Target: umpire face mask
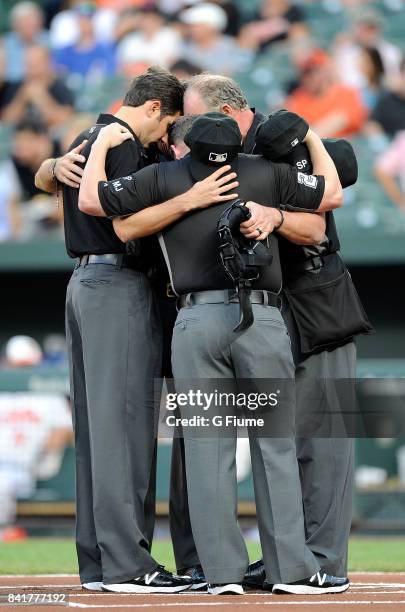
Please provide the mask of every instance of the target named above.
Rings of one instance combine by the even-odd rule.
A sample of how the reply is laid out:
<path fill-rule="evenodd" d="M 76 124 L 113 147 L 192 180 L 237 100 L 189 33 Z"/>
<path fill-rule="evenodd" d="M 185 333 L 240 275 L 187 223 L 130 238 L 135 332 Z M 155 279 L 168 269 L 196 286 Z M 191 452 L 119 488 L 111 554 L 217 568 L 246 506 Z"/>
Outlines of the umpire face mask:
<path fill-rule="evenodd" d="M 254 321 L 253 311 L 250 299 L 251 283 L 259 278 L 261 266 L 270 266 L 272 262 L 272 256 L 270 251 L 262 242 L 246 239 L 240 232 L 240 224 L 250 218 L 251 214 L 243 201 L 237 199 L 222 213 L 217 226 L 217 233 L 219 240 L 219 250 L 222 263 L 227 274 L 234 284 L 240 302 L 240 321 L 233 331 L 241 331 L 250 327 Z"/>

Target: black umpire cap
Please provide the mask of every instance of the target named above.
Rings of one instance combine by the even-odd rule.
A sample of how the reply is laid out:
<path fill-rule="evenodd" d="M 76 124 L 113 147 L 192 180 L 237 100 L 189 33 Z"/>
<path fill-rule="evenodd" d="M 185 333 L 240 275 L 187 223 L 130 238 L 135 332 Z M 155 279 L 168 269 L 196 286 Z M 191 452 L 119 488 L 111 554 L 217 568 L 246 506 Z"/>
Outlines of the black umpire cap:
<path fill-rule="evenodd" d="M 193 178 L 198 181 L 202 180 L 208 176 L 219 167 L 226 165 L 230 165 L 234 171 L 237 171 L 238 154 L 242 149 L 242 137 L 237 122 L 230 117 L 221 113 L 212 112 L 199 116 L 195 121 L 190 129 L 187 133 L 184 139 L 185 144 L 190 148 L 191 157 L 190 162 L 190 168 Z"/>
<path fill-rule="evenodd" d="M 282 109 L 270 115 L 268 119 L 260 124 L 257 129 L 255 137 L 255 145 L 254 154 L 261 154 L 268 159 L 275 161 L 279 160 L 293 151 L 295 147 L 303 141 L 308 131 L 309 127 L 308 123 L 301 117 L 295 113 Z"/>
<path fill-rule="evenodd" d="M 282 162 L 296 166 L 299 171 L 309 174 L 313 171 L 310 154 L 307 146 L 303 141 L 309 129 L 308 123 L 298 115 L 289 111 L 281 110 L 273 114 L 258 127 L 255 138 L 256 146 L 254 152 L 262 154 L 266 158 L 272 161 Z M 356 183 L 358 176 L 358 166 L 356 156 L 352 146 L 346 139 L 323 139 L 324 146 L 335 164 L 342 187 L 347 187 Z"/>

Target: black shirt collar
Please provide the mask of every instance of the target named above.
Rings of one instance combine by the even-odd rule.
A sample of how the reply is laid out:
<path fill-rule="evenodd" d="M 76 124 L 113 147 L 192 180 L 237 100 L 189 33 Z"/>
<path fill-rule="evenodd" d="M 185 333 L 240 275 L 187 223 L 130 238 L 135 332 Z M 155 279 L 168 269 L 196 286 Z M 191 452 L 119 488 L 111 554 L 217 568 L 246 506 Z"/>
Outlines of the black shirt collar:
<path fill-rule="evenodd" d="M 130 131 L 134 138 L 135 142 L 140 149 L 142 154 L 146 155 L 145 149 L 141 142 L 133 130 L 129 125 L 129 124 L 114 115 L 107 113 L 101 113 L 97 119 L 97 124 L 108 125 L 114 123 L 118 123 Z"/>
<path fill-rule="evenodd" d="M 251 109 L 254 114 L 254 116 L 252 124 L 248 131 L 244 140 L 242 148 L 242 152 L 246 154 L 251 154 L 253 151 L 255 143 L 255 136 L 258 125 L 265 120 L 265 116 L 254 108 Z"/>

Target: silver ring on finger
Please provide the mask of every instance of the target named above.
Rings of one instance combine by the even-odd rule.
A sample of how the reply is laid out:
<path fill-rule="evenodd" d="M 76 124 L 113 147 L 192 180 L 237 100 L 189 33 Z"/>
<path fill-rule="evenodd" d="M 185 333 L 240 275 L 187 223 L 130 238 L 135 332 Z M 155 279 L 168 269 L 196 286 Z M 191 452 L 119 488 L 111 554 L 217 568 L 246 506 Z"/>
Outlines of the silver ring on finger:
<path fill-rule="evenodd" d="M 264 232 L 258 227 L 257 226 L 256 230 L 259 234 L 260 235 Z"/>

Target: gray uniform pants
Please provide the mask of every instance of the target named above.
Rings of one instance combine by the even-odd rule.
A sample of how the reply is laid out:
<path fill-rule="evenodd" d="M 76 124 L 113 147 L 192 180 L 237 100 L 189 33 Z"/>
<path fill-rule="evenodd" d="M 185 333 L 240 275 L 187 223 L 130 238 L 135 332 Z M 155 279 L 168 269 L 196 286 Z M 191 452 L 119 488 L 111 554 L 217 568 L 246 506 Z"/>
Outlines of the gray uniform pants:
<path fill-rule="evenodd" d="M 354 481 L 354 439 L 349 437 L 314 437 L 297 439 L 296 443 L 300 472 L 305 519 L 305 526 L 307 543 L 323 569 L 332 575 L 343 576 L 347 575 L 347 562 L 348 542 L 351 524 Z M 173 441 L 171 476 L 170 505 L 170 526 L 177 569 L 182 569 L 198 564 L 199 561 L 189 520 L 187 488 L 186 483 L 183 440 L 176 437 Z M 312 378 L 317 386 L 320 378 L 354 378 L 356 370 L 356 350 L 355 343 L 351 342 L 332 351 L 326 351 L 306 358 L 298 352 L 295 326 L 287 311 L 286 320 L 292 341 L 296 368 L 297 389 L 307 377 Z M 305 422 L 308 418 L 308 404 L 303 401 L 303 396 L 298 391 L 296 411 L 299 423 Z M 328 403 L 328 394 L 324 395 Z"/>
<path fill-rule="evenodd" d="M 334 393 L 333 385 L 328 389 L 324 387 L 331 384 L 326 379 L 337 378 L 354 379 L 356 366 L 356 348 L 353 341 L 343 346 L 311 356 L 298 362 L 296 369 L 297 391 L 297 411 L 298 429 L 312 418 L 309 413 L 315 402 L 308 403 L 304 398 L 306 394 L 301 392 L 302 386 L 307 387 L 309 381 L 318 387 L 318 405 L 324 418 L 331 421 L 331 428 L 329 437 L 313 437 L 297 438 L 296 442 L 303 497 L 307 543 L 317 558 L 323 570 L 332 575 L 347 576 L 348 542 L 351 524 L 354 480 L 354 438 L 344 436 L 340 423 L 336 422 L 342 410 L 351 408 L 342 404 L 350 401 L 350 396 L 346 393 Z M 333 431 L 339 431 L 339 437 L 333 437 Z M 316 435 L 316 423 L 314 423 L 314 432 Z"/>
<path fill-rule="evenodd" d="M 176 390 L 180 393 L 188 388 L 187 379 L 199 380 L 204 386 L 204 379 L 247 379 L 294 378 L 294 369 L 289 341 L 284 322 L 278 309 L 254 304 L 255 324 L 243 332 L 232 332 L 239 318 L 239 304 L 210 304 L 183 308 L 178 315 L 173 334 L 172 359 Z M 237 484 L 235 459 L 236 437 L 210 431 L 209 437 L 191 433 L 184 427 L 185 458 L 191 525 L 197 551 L 207 580 L 216 583 L 241 582 L 248 564 L 248 553 L 237 520 Z M 287 418 L 291 426 L 291 437 L 277 438 L 251 436 L 252 461 L 260 535 L 267 575 L 273 582 L 291 582 L 309 577 L 319 569 L 318 563 L 306 545 L 300 485 L 294 435 L 294 405 L 289 405 Z M 182 415 L 194 415 L 192 407 L 181 408 Z"/>
<path fill-rule="evenodd" d="M 76 482 L 77 504 L 76 541 L 81 582 L 102 581 L 106 583 L 122 582 L 151 571 L 158 565 L 149 552 L 152 525 L 145 520 L 146 506 L 151 501 L 148 492 L 154 456 L 154 428 L 155 424 L 153 379 L 160 375 L 161 359 L 160 329 L 156 320 L 153 299 L 148 280 L 142 273 L 112 265 L 94 264 L 76 268 L 68 285 L 66 305 L 66 328 L 69 358 L 76 454 Z"/>

